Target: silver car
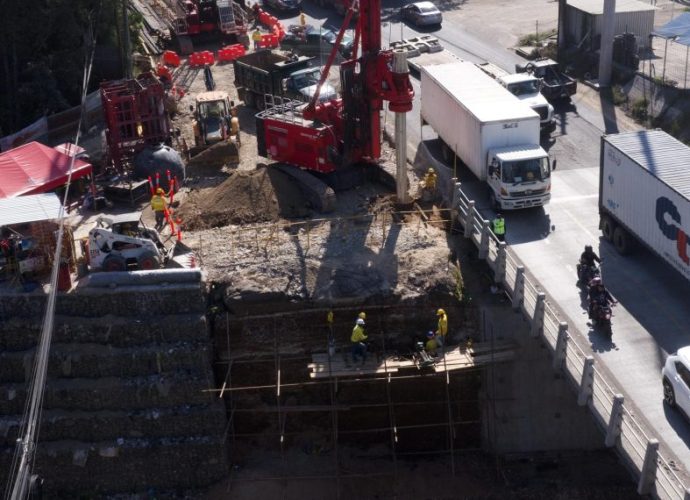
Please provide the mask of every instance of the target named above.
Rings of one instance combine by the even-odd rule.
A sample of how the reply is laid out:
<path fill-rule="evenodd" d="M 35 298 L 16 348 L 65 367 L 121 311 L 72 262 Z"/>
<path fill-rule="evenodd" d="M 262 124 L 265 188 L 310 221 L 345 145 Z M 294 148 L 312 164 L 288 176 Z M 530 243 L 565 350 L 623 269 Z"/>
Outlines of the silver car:
<path fill-rule="evenodd" d="M 664 401 L 671 407 L 679 407 L 686 415 L 690 416 L 690 345 L 680 349 L 675 353 L 668 356 L 662 371 L 662 380 L 664 397 Z"/>
<path fill-rule="evenodd" d="M 401 14 L 402 18 L 418 26 L 429 26 L 440 25 L 442 22 L 442 14 L 438 8 L 430 1 L 423 1 L 408 4 L 401 8 Z"/>

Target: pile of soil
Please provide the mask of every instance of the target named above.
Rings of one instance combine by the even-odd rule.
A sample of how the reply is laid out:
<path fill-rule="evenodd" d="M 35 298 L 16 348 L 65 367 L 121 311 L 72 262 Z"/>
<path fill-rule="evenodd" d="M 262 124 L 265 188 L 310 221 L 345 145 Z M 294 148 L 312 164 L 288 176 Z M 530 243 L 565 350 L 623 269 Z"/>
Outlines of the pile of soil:
<path fill-rule="evenodd" d="M 306 200 L 297 185 L 287 176 L 279 171 L 261 165 L 254 171 L 237 171 L 217 187 L 193 190 L 177 212 L 185 223 L 185 227 L 190 230 L 206 229 L 234 224 L 247 224 L 276 221 L 283 218 L 305 217 L 311 213 Z"/>

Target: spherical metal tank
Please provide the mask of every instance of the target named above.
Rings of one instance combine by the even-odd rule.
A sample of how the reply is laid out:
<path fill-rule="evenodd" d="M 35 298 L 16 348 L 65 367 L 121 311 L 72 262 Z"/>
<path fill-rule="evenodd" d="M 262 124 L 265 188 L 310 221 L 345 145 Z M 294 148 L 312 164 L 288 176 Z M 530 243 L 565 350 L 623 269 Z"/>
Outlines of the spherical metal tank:
<path fill-rule="evenodd" d="M 148 146 L 137 155 L 134 160 L 134 173 L 135 177 L 143 179 L 150 177 L 155 181 L 156 172 L 160 177 L 160 183 L 163 188 L 169 190 L 167 172 L 169 169 L 171 177 L 177 177 L 177 181 L 181 184 L 185 178 L 185 167 L 182 159 L 179 153 L 172 148 L 164 144 L 160 144 L 155 146 Z"/>

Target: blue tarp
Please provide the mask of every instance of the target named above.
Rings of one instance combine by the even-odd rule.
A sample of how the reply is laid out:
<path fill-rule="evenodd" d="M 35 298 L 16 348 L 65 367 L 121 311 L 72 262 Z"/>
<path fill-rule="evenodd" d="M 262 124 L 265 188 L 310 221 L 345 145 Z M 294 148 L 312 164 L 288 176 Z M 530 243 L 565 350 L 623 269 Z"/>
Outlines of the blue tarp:
<path fill-rule="evenodd" d="M 688 46 L 690 46 L 690 12 L 686 12 L 672 20 L 660 28 L 654 30 L 653 35 L 659 37 L 667 39 L 671 39 L 677 43 Z"/>

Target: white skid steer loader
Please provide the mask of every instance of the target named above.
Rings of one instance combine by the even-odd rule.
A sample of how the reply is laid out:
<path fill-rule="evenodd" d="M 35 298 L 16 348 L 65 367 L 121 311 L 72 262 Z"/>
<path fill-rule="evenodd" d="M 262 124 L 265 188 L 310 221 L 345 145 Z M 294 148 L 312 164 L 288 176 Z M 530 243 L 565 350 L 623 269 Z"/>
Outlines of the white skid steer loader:
<path fill-rule="evenodd" d="M 88 258 L 91 269 L 106 271 L 149 270 L 158 269 L 162 267 L 196 267 L 196 260 L 191 249 L 179 241 L 168 248 L 166 248 L 158 232 L 152 228 L 147 228 L 141 220 L 141 214 L 136 212 L 113 216 L 102 216 L 97 219 L 97 226 L 89 232 L 88 243 Z"/>

